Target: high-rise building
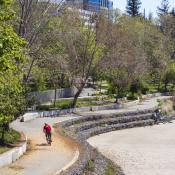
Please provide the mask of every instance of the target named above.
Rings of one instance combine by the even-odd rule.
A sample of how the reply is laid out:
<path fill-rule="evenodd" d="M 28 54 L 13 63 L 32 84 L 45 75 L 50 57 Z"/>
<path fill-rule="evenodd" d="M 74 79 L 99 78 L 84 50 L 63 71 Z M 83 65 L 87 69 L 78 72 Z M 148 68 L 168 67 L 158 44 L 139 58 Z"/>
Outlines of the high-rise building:
<path fill-rule="evenodd" d="M 111 0 L 66 0 L 67 3 L 71 4 L 76 5 L 82 8 L 82 9 L 94 12 L 100 12 L 102 10 L 113 10 L 113 1 Z"/>
<path fill-rule="evenodd" d="M 108 10 L 112 11 L 113 9 L 113 1 L 112 0 L 108 0 Z"/>

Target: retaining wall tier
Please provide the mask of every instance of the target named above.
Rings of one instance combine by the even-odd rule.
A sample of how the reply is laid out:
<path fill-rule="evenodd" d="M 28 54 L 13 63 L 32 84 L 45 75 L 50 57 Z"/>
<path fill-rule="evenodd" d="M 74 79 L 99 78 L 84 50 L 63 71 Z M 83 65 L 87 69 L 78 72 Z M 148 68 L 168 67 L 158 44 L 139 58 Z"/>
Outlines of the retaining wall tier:
<path fill-rule="evenodd" d="M 22 135 L 23 139 L 22 137 L 23 141 L 22 139 L 18 144 L 19 145 L 15 147 L 8 151 L 3 153 L 4 154 L 0 154 L 0 167 L 2 167 L 10 164 L 16 161 L 17 160 L 26 152 L 27 148 L 27 137 L 22 134 L 23 136 Z"/>
<path fill-rule="evenodd" d="M 59 126 L 60 128 L 60 132 L 63 130 L 70 137 L 77 141 L 82 146 L 84 151 L 82 153 L 80 150 L 80 155 L 78 161 L 70 168 L 61 173 L 63 174 L 61 175 L 80 175 L 87 172 L 89 161 L 93 161 L 94 166 L 94 170 L 89 174 L 96 175 L 105 175 L 107 167 L 111 164 L 114 168 L 116 170 L 115 175 L 124 175 L 124 174 L 121 168 L 115 164 L 110 160 L 104 156 L 90 145 L 86 140 L 90 137 L 100 134 L 113 131 L 118 130 L 129 128 L 145 126 L 151 125 L 155 124 L 151 114 L 152 113 L 154 109 L 152 108 L 153 109 L 145 110 L 135 111 L 116 113 L 118 114 L 109 114 L 101 115 L 103 114 L 86 116 L 80 118 L 62 122 Z"/>
<path fill-rule="evenodd" d="M 78 108 L 62 109 L 64 110 L 57 109 L 46 111 L 40 111 L 28 112 L 22 116 L 21 122 L 22 121 L 27 121 L 32 120 L 36 118 L 43 117 L 58 117 L 60 115 L 64 115 L 72 113 L 87 112 L 92 111 L 107 110 L 116 109 L 120 109 L 130 107 L 136 105 L 140 102 L 140 100 L 137 100 L 133 101 L 121 104 L 112 104 L 100 106 L 96 106 L 82 107 Z M 150 94 L 144 95 L 143 94 L 141 98 L 143 99 L 155 97 L 164 96 L 169 96 L 169 93 L 156 93 L 154 94 Z"/>

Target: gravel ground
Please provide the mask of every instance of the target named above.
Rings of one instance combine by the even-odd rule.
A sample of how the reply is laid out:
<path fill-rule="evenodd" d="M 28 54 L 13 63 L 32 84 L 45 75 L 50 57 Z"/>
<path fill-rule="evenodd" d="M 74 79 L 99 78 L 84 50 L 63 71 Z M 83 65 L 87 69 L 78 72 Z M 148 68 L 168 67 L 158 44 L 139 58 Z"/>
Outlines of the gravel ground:
<path fill-rule="evenodd" d="M 125 175 L 174 175 L 175 173 L 175 139 L 174 135 L 175 131 L 175 121 L 171 122 L 173 123 L 155 125 L 155 126 L 130 129 L 122 130 L 104 134 L 90 138 L 88 141 L 91 145 L 95 147 L 106 156 L 112 160 L 120 166 L 124 171 Z"/>

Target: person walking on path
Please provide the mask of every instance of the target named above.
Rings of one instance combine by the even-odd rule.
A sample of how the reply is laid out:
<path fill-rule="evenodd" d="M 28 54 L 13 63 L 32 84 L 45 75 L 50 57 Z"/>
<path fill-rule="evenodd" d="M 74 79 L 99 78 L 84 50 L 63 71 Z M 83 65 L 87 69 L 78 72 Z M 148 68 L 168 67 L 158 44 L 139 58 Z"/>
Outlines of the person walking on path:
<path fill-rule="evenodd" d="M 51 135 L 52 137 L 51 130 L 52 130 L 50 125 L 46 123 L 45 124 L 43 128 L 43 132 L 45 133 L 46 139 L 49 145 L 50 143 L 51 145 L 52 140 Z"/>

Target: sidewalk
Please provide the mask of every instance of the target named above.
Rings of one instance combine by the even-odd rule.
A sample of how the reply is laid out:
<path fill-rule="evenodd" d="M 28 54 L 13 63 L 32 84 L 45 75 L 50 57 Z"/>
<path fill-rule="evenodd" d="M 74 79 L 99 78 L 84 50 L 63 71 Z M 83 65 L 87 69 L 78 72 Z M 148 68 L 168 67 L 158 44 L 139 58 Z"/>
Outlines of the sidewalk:
<path fill-rule="evenodd" d="M 29 140 L 33 140 L 32 141 L 30 145 L 30 150 L 22 157 L 16 162 L 12 164 L 11 165 L 0 169 L 0 174 L 3 175 L 53 175 L 53 174 L 61 169 L 71 162 L 75 154 L 76 150 L 77 149 L 70 145 L 67 145 L 59 139 L 55 132 L 53 135 L 53 142 L 52 146 L 48 146 L 47 147 L 44 133 L 42 131 L 43 124 L 46 122 L 50 124 L 52 124 L 60 122 L 66 120 L 74 118 L 72 117 L 60 117 L 58 118 L 40 118 L 27 122 L 21 123 L 17 121 L 12 124 L 13 128 L 17 129 L 18 131 L 22 131 L 27 135 Z"/>
<path fill-rule="evenodd" d="M 128 129 L 102 134 L 88 139 L 88 141 L 92 146 L 96 148 L 104 155 L 120 166 L 123 170 L 125 175 L 175 175 L 175 139 L 174 135 L 175 131 L 175 120 L 169 123 L 137 128 Z"/>
<path fill-rule="evenodd" d="M 175 120 L 166 124 L 162 124 L 151 126 L 143 127 L 128 129 L 101 134 L 100 135 L 89 138 L 88 141 L 92 146 L 96 148 L 104 155 L 120 166 L 123 170 L 126 175 L 174 175 L 175 170 L 174 167 L 175 161 L 174 157 L 175 153 L 175 141 L 174 137 L 175 127 Z M 118 110 L 104 111 L 90 112 L 96 115 L 98 114 L 111 113 L 123 112 L 141 110 L 153 108 L 157 106 L 157 99 L 161 99 L 168 98 L 167 96 L 158 97 L 150 99 L 148 99 L 140 104 L 124 109 Z"/>
<path fill-rule="evenodd" d="M 31 150 L 26 153 L 23 157 L 16 162 L 9 166 L 0 169 L 0 174 L 5 175 L 52 175 L 67 165 L 73 159 L 76 149 L 71 146 L 71 144 L 67 145 L 63 143 L 54 132 L 53 138 L 53 142 L 52 146 L 45 145 L 46 141 L 45 142 L 45 137 L 42 131 L 42 128 L 45 122 L 51 124 L 52 124 L 78 117 L 78 114 L 77 116 L 73 114 L 69 114 L 67 117 L 49 118 L 51 117 L 43 118 L 39 118 L 27 122 L 21 123 L 17 121 L 13 123 L 12 127 L 19 131 L 23 132 L 27 135 L 29 140 L 32 140 L 31 145 Z M 169 98 L 166 95 L 161 97 L 157 97 L 145 100 L 145 101 L 137 105 L 125 108 L 125 109 L 106 110 L 100 111 L 78 113 L 84 116 L 85 115 L 92 115 L 105 114 L 131 111 L 148 109 L 153 108 L 157 106 L 157 99 Z"/>
<path fill-rule="evenodd" d="M 97 111 L 87 112 L 83 112 L 77 113 L 83 116 L 88 115 L 93 115 L 106 114 L 110 114 L 124 112 L 134 111 L 141 110 L 151 109 L 154 108 L 158 106 L 158 102 L 157 101 L 158 99 L 162 99 L 169 98 L 169 96 L 159 96 L 161 97 L 156 97 L 147 99 L 140 103 L 136 105 L 123 108 L 124 109 L 119 109 L 105 110 Z"/>

